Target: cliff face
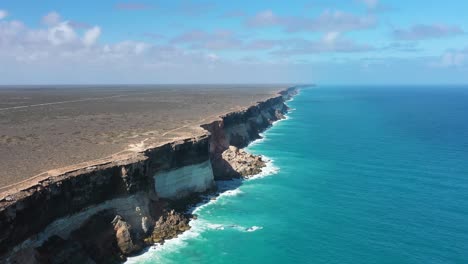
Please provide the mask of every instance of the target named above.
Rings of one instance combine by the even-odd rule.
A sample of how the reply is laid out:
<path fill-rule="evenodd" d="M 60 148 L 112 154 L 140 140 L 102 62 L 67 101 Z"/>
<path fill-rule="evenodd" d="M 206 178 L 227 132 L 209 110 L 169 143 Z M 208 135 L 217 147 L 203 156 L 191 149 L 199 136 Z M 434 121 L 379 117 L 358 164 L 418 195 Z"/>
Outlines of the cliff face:
<path fill-rule="evenodd" d="M 32 183 L 26 188 L 3 197 L 0 201 L 0 260 L 21 264 L 25 258 L 35 263 L 50 263 L 71 254 L 75 255 L 82 262 L 100 262 L 104 260 L 122 261 L 122 257 L 138 251 L 146 245 L 155 242 L 147 237 L 162 237 L 152 231 L 161 229 L 161 224 L 157 224 L 166 219 L 178 219 L 177 223 L 185 223 L 181 215 L 172 211 L 166 200 L 182 199 L 195 193 L 207 192 L 214 187 L 214 179 L 239 177 L 240 173 L 223 158 L 223 154 L 231 146 L 239 148 L 247 146 L 249 142 L 260 137 L 259 133 L 265 130 L 273 122 L 282 118 L 288 107 L 283 103 L 297 92 L 294 87 L 282 92 L 278 96 L 252 106 L 245 110 L 228 114 L 213 122 L 202 127 L 209 131 L 206 135 L 175 142 L 146 150 L 130 157 L 72 171 Z M 182 232 L 186 226 L 179 228 Z"/>
<path fill-rule="evenodd" d="M 94 215 L 103 211 L 109 211 L 108 215 L 121 215 L 133 224 L 135 234 L 142 236 L 144 221 L 150 222 L 162 212 L 160 203 L 155 188 L 155 182 L 152 177 L 163 171 L 174 170 L 193 164 L 209 161 L 208 142 L 210 137 L 206 136 L 167 144 L 157 148 L 148 150 L 135 157 L 90 168 L 82 169 L 40 182 L 27 189 L 6 197 L 0 201 L 0 255 L 11 252 L 13 247 L 17 246 L 13 251 L 38 246 L 49 238 L 56 235 L 62 238 L 67 239 L 73 231 Z M 211 187 L 213 183 L 209 182 L 205 189 L 196 189 L 203 191 Z"/>
<path fill-rule="evenodd" d="M 283 103 L 298 93 L 296 88 L 291 88 L 281 92 L 279 96 L 267 100 L 256 104 L 243 111 L 234 112 L 221 117 L 221 119 L 213 122 L 202 127 L 209 131 L 211 135 L 209 142 L 210 146 L 210 155 L 212 162 L 213 172 L 215 179 L 224 179 L 235 178 L 243 176 L 235 168 L 234 164 L 224 157 L 231 155 L 227 152 L 232 152 L 229 147 L 241 148 L 245 147 L 252 141 L 261 138 L 260 133 L 264 131 L 274 122 L 284 118 L 284 114 L 288 112 L 288 107 Z M 249 156 L 244 156 L 243 160 L 251 162 L 256 159 L 251 160 Z M 239 159 L 239 155 L 234 153 L 237 159 Z"/>
<path fill-rule="evenodd" d="M 158 173 L 154 176 L 155 190 L 159 198 L 176 199 L 180 199 L 189 195 L 195 192 L 200 193 L 206 191 L 208 186 L 213 186 L 214 180 L 210 161 L 207 160 L 199 164 L 191 165 L 165 172 Z"/>

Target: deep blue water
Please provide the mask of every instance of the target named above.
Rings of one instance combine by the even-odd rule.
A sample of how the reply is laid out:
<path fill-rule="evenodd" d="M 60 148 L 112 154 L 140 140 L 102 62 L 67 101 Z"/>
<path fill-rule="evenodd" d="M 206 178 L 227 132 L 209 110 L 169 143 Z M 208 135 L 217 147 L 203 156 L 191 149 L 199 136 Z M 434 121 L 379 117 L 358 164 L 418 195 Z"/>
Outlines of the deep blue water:
<path fill-rule="evenodd" d="M 324 87 L 305 89 L 289 104 L 294 110 L 289 115 L 289 119 L 278 123 L 265 133 L 265 139 L 249 147 L 250 151 L 270 157 L 279 171 L 268 176 L 246 181 L 237 189 L 227 192 L 217 200 L 198 209 L 199 220 L 192 222 L 193 229 L 180 237 L 130 261 L 141 263 L 379 263 L 468 263 L 468 87 Z"/>

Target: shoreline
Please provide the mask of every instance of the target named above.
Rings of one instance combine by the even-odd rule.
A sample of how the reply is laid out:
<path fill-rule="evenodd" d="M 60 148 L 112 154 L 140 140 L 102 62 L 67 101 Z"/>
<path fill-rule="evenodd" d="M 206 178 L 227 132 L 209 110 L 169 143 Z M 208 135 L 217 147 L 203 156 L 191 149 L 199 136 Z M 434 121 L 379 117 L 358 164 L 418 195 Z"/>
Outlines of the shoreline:
<path fill-rule="evenodd" d="M 186 220 L 177 212 L 172 216 L 171 206 L 167 207 L 166 199 L 180 200 L 182 204 L 191 205 L 190 198 L 184 200 L 184 197 L 204 192 L 213 188 L 216 180 L 243 177 L 237 171 L 226 178 L 225 169 L 234 170 L 221 157 L 221 153 L 230 149 L 230 145 L 243 149 L 261 137 L 257 134 L 267 129 L 277 121 L 283 119 L 289 108 L 283 103 L 296 94 L 299 87 L 291 87 L 281 91 L 275 96 L 246 108 L 217 117 L 213 122 L 201 126 L 205 132 L 195 137 L 181 139 L 153 148 L 147 148 L 134 154 L 107 160 L 103 163 L 75 169 L 61 174 L 33 180 L 13 191 L 3 192 L 0 202 L 0 230 L 5 231 L 0 243 L 3 249 L 11 252 L 6 255 L 15 257 L 37 253 L 24 251 L 44 244 L 57 243 L 50 240 L 54 236 L 66 241 L 58 243 L 63 244 L 71 239 L 83 242 L 81 237 L 82 229 L 95 232 L 91 224 L 96 221 L 102 221 L 99 212 L 108 212 L 106 223 L 111 220 L 114 214 L 119 220 L 114 228 L 125 231 L 130 240 L 119 246 L 124 255 L 130 256 L 141 250 L 143 238 L 148 236 L 148 227 L 159 217 L 178 218 L 177 222 Z M 199 179 L 206 182 L 199 186 L 174 186 L 175 177 L 191 177 L 180 173 L 194 165 L 201 172 L 195 173 Z M 158 188 L 181 188 L 186 190 L 182 193 L 177 190 L 165 193 L 175 193 L 174 197 L 164 197 Z M 22 226 L 23 221 L 29 222 L 36 218 L 34 225 Z M 200 167 L 201 162 L 209 162 L 207 167 Z M 164 179 L 170 180 L 166 183 L 160 182 Z M 105 250 L 101 254 L 113 253 Z M 53 245 L 51 250 L 56 250 Z M 246 158 L 241 155 L 240 159 Z"/>
<path fill-rule="evenodd" d="M 140 254 L 128 258 L 124 263 L 127 264 L 135 264 L 141 261 L 150 259 L 158 252 L 167 250 L 172 251 L 179 247 L 184 246 L 187 240 L 193 239 L 201 235 L 204 231 L 213 229 L 222 230 L 229 228 L 237 229 L 242 232 L 254 232 L 264 228 L 261 226 L 257 226 L 245 227 L 236 225 L 230 226 L 226 226 L 204 222 L 198 216 L 197 212 L 213 204 L 226 197 L 233 197 L 243 193 L 240 189 L 244 182 L 249 181 L 253 181 L 261 179 L 265 177 L 272 176 L 279 173 L 280 169 L 274 165 L 274 160 L 264 155 L 259 154 L 267 165 L 261 169 L 261 172 L 248 178 L 241 178 L 226 180 L 219 180 L 215 181 L 217 187 L 215 192 L 210 194 L 202 195 L 202 201 L 190 207 L 186 212 L 189 215 L 196 215 L 196 218 L 191 218 L 189 222 L 190 229 L 180 234 L 176 237 L 166 240 L 162 243 L 157 243 L 149 246 Z M 253 154 L 247 149 L 257 144 L 263 143 L 266 137 L 265 134 L 274 126 L 281 122 L 289 119 L 290 112 L 283 118 L 272 123 L 270 127 L 265 131 L 260 133 L 261 137 L 249 143 L 247 147 L 244 148 L 248 153 Z M 286 102 L 292 101 L 294 99 L 291 99 Z"/>
<path fill-rule="evenodd" d="M 198 237 L 203 232 L 208 229 L 213 229 L 209 226 L 206 229 L 204 225 L 210 225 L 209 223 L 199 223 L 202 219 L 198 218 L 197 212 L 210 205 L 216 203 L 220 199 L 224 197 L 231 197 L 243 193 L 240 188 L 245 181 L 253 181 L 277 174 L 278 174 L 281 169 L 274 164 L 274 160 L 264 155 L 259 154 L 266 162 L 266 166 L 261 169 L 261 172 L 248 178 L 242 178 L 227 180 L 216 180 L 217 190 L 211 194 L 203 195 L 203 200 L 189 208 L 186 213 L 190 215 L 197 215 L 197 218 L 191 218 L 189 222 L 191 228 L 178 236 L 164 241 L 164 243 L 157 243 L 148 247 L 140 254 L 128 258 L 125 264 L 135 264 L 144 259 L 151 258 L 147 254 L 155 253 L 159 251 L 168 250 L 167 247 L 176 247 L 188 240 Z M 284 116 L 285 118 L 273 122 L 269 128 L 259 135 L 262 137 L 250 142 L 248 146 L 244 148 L 247 152 L 252 154 L 248 148 L 254 145 L 263 143 L 266 137 L 265 134 L 274 126 L 283 121 L 290 119 L 289 114 L 290 116 L 291 110 Z M 264 228 L 260 226 L 254 226 L 242 229 L 246 232 L 254 232 L 257 230 Z M 220 229 L 224 230 L 225 226 L 216 226 L 215 229 Z M 289 98 L 285 103 L 293 101 L 293 97 Z M 298 91 L 295 96 L 299 95 Z"/>

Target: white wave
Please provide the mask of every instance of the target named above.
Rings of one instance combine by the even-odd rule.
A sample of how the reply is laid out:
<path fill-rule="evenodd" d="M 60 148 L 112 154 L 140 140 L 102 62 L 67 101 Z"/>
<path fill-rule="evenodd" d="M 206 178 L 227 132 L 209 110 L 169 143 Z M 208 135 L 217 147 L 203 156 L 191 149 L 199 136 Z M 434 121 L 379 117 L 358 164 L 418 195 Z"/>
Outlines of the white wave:
<path fill-rule="evenodd" d="M 280 169 L 279 167 L 275 166 L 273 160 L 263 155 L 262 154 L 262 158 L 265 162 L 266 160 L 266 166 L 262 168 L 261 172 L 249 178 L 248 180 L 254 180 L 277 174 L 279 173 Z"/>
<path fill-rule="evenodd" d="M 226 228 L 221 224 L 207 224 L 207 227 L 210 229 L 219 230 L 223 230 Z"/>
<path fill-rule="evenodd" d="M 242 180 L 240 179 L 231 179 L 233 180 L 216 181 L 217 189 L 218 189 L 217 193 L 209 195 L 204 196 L 203 201 L 188 209 L 187 213 L 195 214 L 204 208 L 210 205 L 215 203 L 219 200 L 224 197 L 235 196 L 239 195 L 243 193 L 239 188 L 241 184 Z"/>
<path fill-rule="evenodd" d="M 247 232 L 255 232 L 255 231 L 263 229 L 263 227 L 259 226 L 253 226 L 246 229 Z"/>
<path fill-rule="evenodd" d="M 206 230 L 207 225 L 201 220 L 197 219 L 195 220 L 191 220 L 190 223 L 191 229 L 179 235 L 175 238 L 167 240 L 163 244 L 157 243 L 152 246 L 143 254 L 137 256 L 129 257 L 125 263 L 129 264 L 138 263 L 145 261 L 151 260 L 151 262 L 160 260 L 162 256 L 160 255 L 163 253 L 168 253 L 177 251 L 187 245 L 187 241 L 195 239 L 199 237 L 204 230 Z"/>
<path fill-rule="evenodd" d="M 224 192 L 223 195 L 226 196 L 236 196 L 243 193 L 239 188 L 238 189 L 230 190 Z"/>
<path fill-rule="evenodd" d="M 229 225 L 227 226 L 223 226 L 225 227 L 234 229 L 241 232 L 254 232 L 258 230 L 263 229 L 263 227 L 259 226 L 254 226 L 256 225 L 249 227 L 245 227 L 238 225 Z"/>
<path fill-rule="evenodd" d="M 231 229 L 236 230 L 242 232 L 254 232 L 258 230 L 263 229 L 263 227 L 259 226 L 244 227 L 239 225 L 233 224 L 228 224 L 224 225 L 220 224 L 208 224 L 208 226 L 210 229 L 217 230 L 224 230 Z"/>
<path fill-rule="evenodd" d="M 290 119 L 289 114 L 286 114 L 285 116 L 284 114 L 284 118 L 277 120 L 273 122 L 272 121 L 272 126 L 276 125 L 280 122 Z M 288 112 L 290 113 L 293 111 Z"/>
<path fill-rule="evenodd" d="M 248 147 L 252 147 L 253 146 L 261 143 L 265 141 L 265 137 L 264 133 L 259 133 L 260 136 L 261 137 L 251 142 L 250 143 Z"/>
<path fill-rule="evenodd" d="M 254 225 L 250 227 L 244 227 L 239 225 L 233 224 L 218 224 L 208 223 L 201 219 L 190 220 L 191 229 L 181 234 L 177 237 L 172 239 L 167 240 L 162 244 L 158 243 L 154 245 L 147 249 L 145 253 L 137 256 L 129 257 L 125 263 L 130 264 L 136 263 L 140 263 L 146 261 L 159 261 L 164 257 L 163 253 L 171 253 L 176 252 L 188 244 L 188 241 L 195 239 L 199 239 L 202 233 L 207 230 L 223 231 L 228 229 L 235 230 L 242 232 L 254 232 L 263 229 L 263 227 Z"/>

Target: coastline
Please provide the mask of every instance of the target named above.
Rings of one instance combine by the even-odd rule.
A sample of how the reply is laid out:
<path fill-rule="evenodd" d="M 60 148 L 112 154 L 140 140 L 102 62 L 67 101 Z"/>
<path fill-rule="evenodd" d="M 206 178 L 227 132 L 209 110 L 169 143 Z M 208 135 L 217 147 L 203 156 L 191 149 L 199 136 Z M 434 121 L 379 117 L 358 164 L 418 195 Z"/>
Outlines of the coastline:
<path fill-rule="evenodd" d="M 187 241 L 198 238 L 204 232 L 211 229 L 222 230 L 229 228 L 236 229 L 242 232 L 254 232 L 264 228 L 261 226 L 252 226 L 246 227 L 237 225 L 233 226 L 227 226 L 210 223 L 198 217 L 198 213 L 204 209 L 228 197 L 235 197 L 244 193 L 240 188 L 245 181 L 253 181 L 278 174 L 281 169 L 274 164 L 274 160 L 264 155 L 259 154 L 266 163 L 266 166 L 262 168 L 261 172 L 248 178 L 239 178 L 227 180 L 220 180 L 216 181 L 216 192 L 202 196 L 202 201 L 188 208 L 187 214 L 196 215 L 196 218 L 191 218 L 189 222 L 190 229 L 180 234 L 176 237 L 166 240 L 162 243 L 157 243 L 148 247 L 140 254 L 129 257 L 124 264 L 136 264 L 146 260 L 150 260 L 154 261 L 155 253 L 167 251 L 172 252 L 186 245 Z M 249 148 L 265 141 L 266 137 L 265 133 L 272 127 L 283 121 L 289 120 L 290 110 L 288 114 L 284 115 L 284 119 L 275 120 L 268 129 L 260 134 L 261 137 L 249 143 L 245 150 L 250 153 Z M 286 101 L 289 102 L 293 100 L 293 97 Z"/>
<path fill-rule="evenodd" d="M 262 168 L 261 172 L 248 178 L 242 178 L 227 180 L 222 180 L 216 181 L 217 187 L 216 192 L 204 196 L 202 201 L 190 207 L 187 211 L 188 214 L 193 214 L 195 215 L 203 209 L 217 202 L 224 197 L 232 197 L 243 193 L 239 188 L 241 187 L 244 181 L 251 181 L 256 180 L 279 173 L 280 168 L 274 165 L 274 160 L 264 155 L 259 154 L 263 157 L 261 158 L 266 161 L 266 166 Z M 138 263 L 143 260 L 150 259 L 155 255 L 149 255 L 166 250 L 170 251 L 175 250 L 179 247 L 184 245 L 185 241 L 196 238 L 203 232 L 208 229 L 224 229 L 225 227 L 200 221 L 202 220 L 198 218 L 192 218 L 189 222 L 191 228 L 174 238 L 164 241 L 164 243 L 158 243 L 148 247 L 144 252 L 135 256 L 129 257 L 125 263 L 130 264 Z M 249 148 L 257 144 L 264 142 L 266 137 L 265 133 L 267 133 L 269 129 L 283 121 L 290 119 L 290 113 L 296 109 L 289 108 L 288 104 L 289 109 L 287 114 L 283 118 L 273 122 L 267 130 L 259 134 L 260 138 L 253 140 L 247 147 L 243 148 L 250 153 Z M 246 232 L 254 232 L 264 227 L 259 226 L 245 227 L 235 226 Z M 285 103 L 293 101 L 294 97 L 289 98 Z M 300 94 L 299 89 L 295 96 Z"/>
<path fill-rule="evenodd" d="M 205 130 L 205 134 L 183 139 L 140 151 L 133 155 L 120 156 L 115 159 L 107 159 L 102 163 L 93 164 L 54 175 L 32 180 L 17 190 L 4 192 L 0 201 L 0 219 L 2 223 L 1 230 L 7 231 L 1 242 L 4 249 L 11 250 L 11 246 L 36 233 L 62 217 L 86 210 L 105 201 L 114 201 L 111 199 L 135 196 L 137 201 L 133 204 L 127 206 L 139 208 L 142 198 L 150 204 L 154 203 L 159 204 L 158 191 L 154 194 L 155 187 L 153 182 L 147 187 L 148 179 L 140 175 L 158 175 L 157 171 L 162 171 L 181 168 L 207 160 L 214 164 L 213 159 L 219 158 L 220 150 L 225 151 L 229 145 L 233 144 L 242 149 L 259 138 L 258 133 L 268 128 L 274 121 L 281 120 L 288 109 L 283 103 L 296 94 L 298 87 L 292 87 L 277 93 L 279 95 L 239 111 L 231 112 L 219 117 L 211 123 L 202 126 Z M 68 186 L 70 181 L 75 184 L 81 180 L 85 183 L 78 183 L 84 189 L 90 184 L 97 189 L 95 179 L 102 184 L 110 182 L 117 184 L 118 191 L 107 190 L 96 198 L 87 196 L 93 195 L 93 190 L 80 191 L 85 193 L 85 200 L 69 208 L 60 208 L 55 214 L 49 215 L 42 221 L 44 213 L 40 211 L 38 215 L 37 208 L 32 211 L 31 206 L 38 206 L 38 202 L 43 205 L 50 206 L 48 199 L 55 194 L 63 192 L 63 186 Z M 30 230 L 21 226 L 8 226 L 17 222 L 17 217 L 31 217 L 27 214 L 39 216 L 39 223 Z M 150 167 L 153 157 L 151 152 L 159 153 L 158 157 L 169 154 L 169 162 L 165 156 L 154 169 Z M 17 253 L 32 246 L 41 244 L 55 233 L 51 233 L 35 244 L 25 244 L 12 252 Z M 128 213 L 129 208 L 119 208 L 123 205 L 115 205 L 114 211 L 120 209 L 121 214 L 127 212 L 126 218 L 133 218 L 135 213 Z M 72 235 L 76 228 L 83 224 L 81 220 L 67 233 Z M 124 180 L 123 186 L 119 183 L 115 183 L 115 177 Z M 256 117 L 256 125 L 252 126 L 247 120 L 251 120 Z M 17 237 L 18 228 L 22 228 L 24 234 Z M 214 168 L 211 176 L 215 179 L 218 173 Z M 140 219 L 155 219 L 149 214 Z M 212 190 L 213 186 L 206 186 L 205 191 Z M 72 197 L 77 194 L 67 194 L 74 199 L 82 197 Z M 110 176 L 99 179 L 103 174 Z M 187 192 L 199 193 L 199 190 Z M 225 128 L 224 125 L 233 123 Z M 63 231 L 58 230 L 56 235 Z M 258 116 L 263 116 L 259 121 Z M 247 122 L 249 126 L 245 127 Z M 227 133 L 224 129 L 228 129 Z"/>

